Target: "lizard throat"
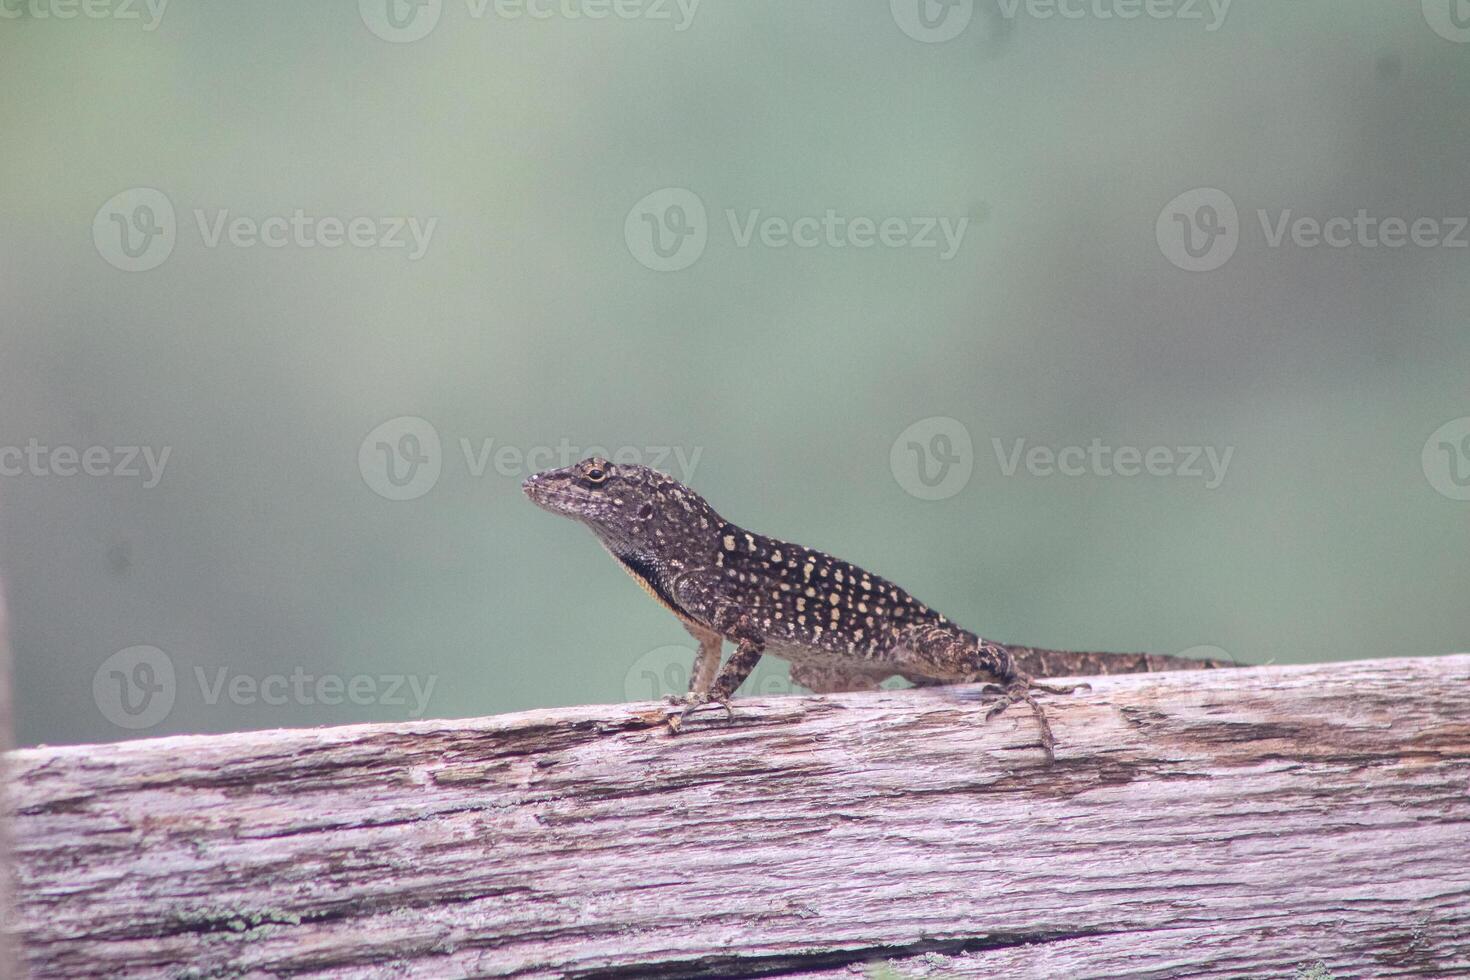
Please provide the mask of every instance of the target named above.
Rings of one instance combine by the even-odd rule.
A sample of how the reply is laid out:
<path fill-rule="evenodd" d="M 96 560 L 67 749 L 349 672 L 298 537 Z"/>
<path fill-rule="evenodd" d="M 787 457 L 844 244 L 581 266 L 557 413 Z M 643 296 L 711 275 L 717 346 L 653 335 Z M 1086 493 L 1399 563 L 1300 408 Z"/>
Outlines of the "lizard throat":
<path fill-rule="evenodd" d="M 679 604 L 661 583 L 655 567 L 651 561 L 634 553 L 620 553 L 610 548 L 608 550 L 628 574 L 632 576 L 647 593 L 686 623 L 697 623 L 693 616 Z"/>

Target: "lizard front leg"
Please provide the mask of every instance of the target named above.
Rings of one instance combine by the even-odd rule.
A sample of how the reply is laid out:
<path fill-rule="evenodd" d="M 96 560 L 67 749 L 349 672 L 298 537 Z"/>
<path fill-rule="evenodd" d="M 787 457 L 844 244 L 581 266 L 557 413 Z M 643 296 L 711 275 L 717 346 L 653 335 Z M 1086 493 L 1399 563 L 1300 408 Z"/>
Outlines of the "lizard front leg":
<path fill-rule="evenodd" d="M 709 705 L 718 705 L 723 707 L 728 717 L 734 717 L 728 701 L 747 678 L 760 660 L 765 646 L 764 637 L 750 623 L 746 616 L 723 612 L 716 618 L 717 638 L 721 635 L 727 636 L 737 644 L 736 649 L 726 661 L 706 691 L 691 690 L 685 699 L 685 706 L 669 716 L 667 722 L 671 732 L 678 733 L 686 717 Z"/>
<path fill-rule="evenodd" d="M 720 667 L 723 639 L 720 634 L 686 622 L 685 626 L 688 631 L 700 644 L 690 674 L 689 693 L 693 694 L 709 692 Z"/>

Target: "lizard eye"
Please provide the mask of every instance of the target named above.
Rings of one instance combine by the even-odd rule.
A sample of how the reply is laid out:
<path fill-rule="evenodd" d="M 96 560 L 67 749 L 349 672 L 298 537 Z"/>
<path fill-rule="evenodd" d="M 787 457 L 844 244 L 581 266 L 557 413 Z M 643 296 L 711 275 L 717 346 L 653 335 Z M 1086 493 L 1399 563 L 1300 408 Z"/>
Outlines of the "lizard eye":
<path fill-rule="evenodd" d="M 605 482 L 609 475 L 608 470 L 601 465 L 594 463 L 588 466 L 584 471 L 583 475 L 590 483 L 599 484 Z"/>

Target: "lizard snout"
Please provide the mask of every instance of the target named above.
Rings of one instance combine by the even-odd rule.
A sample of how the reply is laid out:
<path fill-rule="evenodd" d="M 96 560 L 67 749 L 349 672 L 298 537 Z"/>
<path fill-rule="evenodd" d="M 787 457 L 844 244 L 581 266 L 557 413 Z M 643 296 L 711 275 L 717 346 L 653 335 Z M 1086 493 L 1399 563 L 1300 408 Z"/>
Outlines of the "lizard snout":
<path fill-rule="evenodd" d="M 587 493 L 570 484 L 566 478 L 556 471 L 534 473 L 522 482 L 522 490 L 531 501 L 543 509 L 559 514 L 570 515 L 576 514 L 584 510 Z"/>

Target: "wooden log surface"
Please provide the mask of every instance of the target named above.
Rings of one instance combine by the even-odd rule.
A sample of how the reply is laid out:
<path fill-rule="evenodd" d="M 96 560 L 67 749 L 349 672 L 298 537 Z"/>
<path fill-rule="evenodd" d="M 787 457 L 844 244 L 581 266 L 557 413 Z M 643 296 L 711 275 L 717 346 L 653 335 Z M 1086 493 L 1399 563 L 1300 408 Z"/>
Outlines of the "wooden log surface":
<path fill-rule="evenodd" d="M 11 930 L 4 928 L 5 923 L 14 921 L 13 890 L 10 855 L 9 824 L 4 815 L 10 811 L 5 799 L 7 790 L 4 760 L 13 743 L 13 732 L 11 688 L 11 659 L 8 636 L 8 624 L 3 583 L 0 583 L 0 979 L 19 974 L 19 962 L 15 948 L 15 937 Z"/>
<path fill-rule="evenodd" d="M 337 977 L 797 975 L 807 977 L 1447 977 L 1470 972 L 1470 655 L 1101 678 L 1088 693 L 1044 697 L 1059 744 L 1056 764 L 1045 766 L 1029 713 L 1014 708 L 987 725 L 982 702 L 939 689 L 740 700 L 728 725 L 712 713 L 674 737 L 656 724 L 656 704 L 575 707 L 476 719 L 168 738 L 11 752 L 20 934 L 34 976 Z"/>

